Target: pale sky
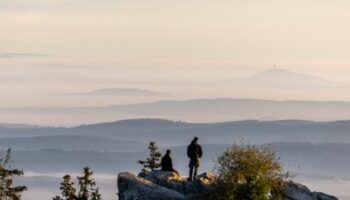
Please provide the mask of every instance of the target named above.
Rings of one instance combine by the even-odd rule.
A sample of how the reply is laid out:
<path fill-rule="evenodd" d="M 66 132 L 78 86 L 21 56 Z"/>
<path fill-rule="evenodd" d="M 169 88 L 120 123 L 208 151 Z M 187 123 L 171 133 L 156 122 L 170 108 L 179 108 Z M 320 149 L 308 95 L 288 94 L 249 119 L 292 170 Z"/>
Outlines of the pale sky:
<path fill-rule="evenodd" d="M 169 1 L 159 0 L 100 0 L 0 0 L 1 52 L 25 52 L 57 55 L 58 56 L 110 56 L 116 59 L 131 59 L 135 60 L 150 59 L 214 59 L 250 61 L 268 61 L 277 59 L 284 61 L 349 62 L 350 38 L 350 2 L 345 0 L 296 0 L 292 1 L 282 0 L 251 1 L 235 0 L 212 1 L 204 0 L 173 0 Z"/>
<path fill-rule="evenodd" d="M 2 106 L 47 105 L 75 105 L 81 102 L 77 99 L 44 98 L 39 95 L 49 95 L 111 87 L 134 87 L 178 94 L 177 98 L 204 97 L 224 97 L 228 90 L 217 88 L 207 89 L 208 82 L 238 77 L 245 77 L 272 67 L 273 63 L 277 61 L 278 67 L 335 81 L 349 82 L 350 72 L 350 2 L 346 0 L 225 0 L 215 1 L 201 0 L 43 0 L 0 0 L 0 74 Z M 236 89 L 235 97 L 250 97 L 276 99 L 289 99 L 295 97 L 286 95 L 289 91 L 268 91 L 257 94 L 253 92 L 236 92 L 244 89 Z M 350 100 L 350 96 L 341 91 L 323 91 L 318 95 L 310 96 L 308 91 L 303 95 L 298 94 L 295 98 L 310 99 Z M 111 103 L 94 100 L 86 105 L 98 105 Z"/>

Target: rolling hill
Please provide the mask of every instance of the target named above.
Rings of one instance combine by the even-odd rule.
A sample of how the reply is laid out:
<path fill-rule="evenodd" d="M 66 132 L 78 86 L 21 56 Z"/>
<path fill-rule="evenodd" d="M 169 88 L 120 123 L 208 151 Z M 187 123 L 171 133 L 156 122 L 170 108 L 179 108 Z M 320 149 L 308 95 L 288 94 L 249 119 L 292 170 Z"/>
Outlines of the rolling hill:
<path fill-rule="evenodd" d="M 108 123 L 85 125 L 69 128 L 42 128 L 16 129 L 0 128 L 0 138 L 6 138 L 46 136 L 84 136 L 99 137 L 127 141 L 132 141 L 144 143 L 153 140 L 164 146 L 170 146 L 187 144 L 194 136 L 200 137 L 202 143 L 209 144 L 215 143 L 220 144 L 234 143 L 242 140 L 254 144 L 258 144 L 272 142 L 309 142 L 313 143 L 336 142 L 350 142 L 350 137 L 349 133 L 350 127 L 350 121 L 318 122 L 295 120 L 273 121 L 259 121 L 253 120 L 218 123 L 188 123 L 154 119 L 139 119 L 137 120 L 125 120 Z"/>
<path fill-rule="evenodd" d="M 11 138 L 4 138 L 0 139 L 0 149 L 4 150 L 8 148 L 12 148 L 18 150 L 28 150 L 32 151 L 46 149 L 59 149 L 69 151 L 90 151 L 113 152 L 136 152 L 145 150 L 145 143 L 121 140 L 112 139 L 108 138 L 89 136 L 65 135 L 58 135 L 54 136 L 43 136 L 33 137 Z"/>
<path fill-rule="evenodd" d="M 226 121 L 249 120 L 282 120 L 295 119 L 317 121 L 327 121 L 346 120 L 350 119 L 350 102 L 332 101 L 283 101 L 252 99 L 234 99 L 221 98 L 217 99 L 201 99 L 160 101 L 156 102 L 126 105 L 118 105 L 103 107 L 30 107 L 0 108 L 0 120 L 6 121 L 10 118 L 21 120 L 25 123 L 40 124 L 54 124 L 58 122 L 65 124 L 81 124 L 95 122 L 100 122 L 136 118 L 158 118 L 179 121 L 184 121 L 200 123 L 210 123 Z"/>

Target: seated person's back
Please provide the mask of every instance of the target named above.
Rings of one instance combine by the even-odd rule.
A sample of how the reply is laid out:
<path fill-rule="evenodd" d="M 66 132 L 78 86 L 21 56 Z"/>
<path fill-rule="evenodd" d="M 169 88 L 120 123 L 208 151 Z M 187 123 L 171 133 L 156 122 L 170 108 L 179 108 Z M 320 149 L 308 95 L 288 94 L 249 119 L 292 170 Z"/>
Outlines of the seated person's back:
<path fill-rule="evenodd" d="M 171 155 L 171 150 L 167 150 L 166 153 L 161 160 L 161 167 L 162 171 L 167 171 L 174 172 L 178 174 L 178 173 L 173 167 L 173 165 Z"/>

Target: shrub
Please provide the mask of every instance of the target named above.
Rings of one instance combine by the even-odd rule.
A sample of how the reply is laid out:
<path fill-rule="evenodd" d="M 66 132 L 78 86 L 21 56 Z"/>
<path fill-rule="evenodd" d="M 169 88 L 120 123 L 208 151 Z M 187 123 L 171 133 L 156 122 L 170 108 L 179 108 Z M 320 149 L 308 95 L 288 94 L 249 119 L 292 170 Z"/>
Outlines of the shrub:
<path fill-rule="evenodd" d="M 281 193 L 284 182 L 289 178 L 289 174 L 284 172 L 278 156 L 267 147 L 256 147 L 249 145 L 242 144 L 238 145 L 231 145 L 222 155 L 218 157 L 215 172 L 218 178 L 217 181 L 217 186 L 210 199 L 223 200 L 276 200 L 281 199 Z"/>

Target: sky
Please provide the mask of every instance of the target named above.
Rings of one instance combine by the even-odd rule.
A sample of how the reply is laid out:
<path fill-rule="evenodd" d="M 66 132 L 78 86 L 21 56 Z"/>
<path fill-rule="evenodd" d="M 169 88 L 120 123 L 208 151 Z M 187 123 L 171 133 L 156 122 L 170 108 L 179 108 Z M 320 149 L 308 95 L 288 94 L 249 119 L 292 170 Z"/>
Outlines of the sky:
<path fill-rule="evenodd" d="M 1 107 L 26 106 L 67 106 L 80 104 L 81 99 L 47 96 L 73 92 L 83 92 L 100 88 L 123 87 L 148 89 L 179 94 L 175 98 L 218 97 L 225 96 L 227 90 L 218 88 L 207 89 L 209 83 L 236 77 L 246 77 L 272 67 L 275 62 L 279 68 L 317 76 L 334 81 L 347 82 L 350 75 L 350 25 L 350 2 L 346 0 L 270 0 L 262 1 L 224 0 L 220 1 L 198 0 L 100 0 L 0 0 L 0 86 L 2 102 Z M 292 98 L 315 99 L 326 96 L 331 100 L 350 100 L 350 96 L 344 95 L 344 90 L 337 93 L 326 91 L 317 96 L 302 95 L 296 97 L 285 95 L 286 91 L 267 91 L 265 95 L 242 92 L 242 88 L 236 90 L 238 97 L 258 97 L 272 99 L 288 99 Z M 100 99 L 93 99 L 88 105 L 100 105 L 113 103 Z M 134 99 L 124 99 L 119 103 L 133 103 Z"/>

